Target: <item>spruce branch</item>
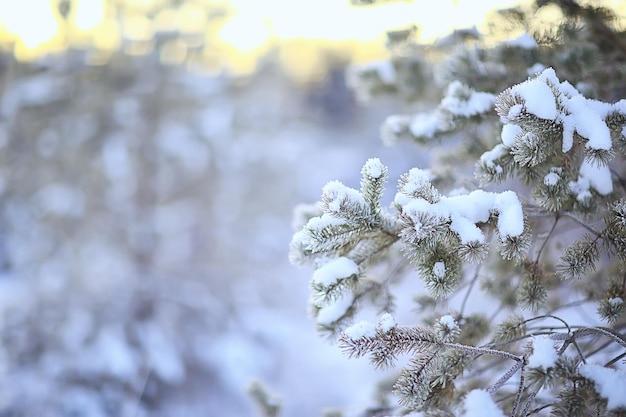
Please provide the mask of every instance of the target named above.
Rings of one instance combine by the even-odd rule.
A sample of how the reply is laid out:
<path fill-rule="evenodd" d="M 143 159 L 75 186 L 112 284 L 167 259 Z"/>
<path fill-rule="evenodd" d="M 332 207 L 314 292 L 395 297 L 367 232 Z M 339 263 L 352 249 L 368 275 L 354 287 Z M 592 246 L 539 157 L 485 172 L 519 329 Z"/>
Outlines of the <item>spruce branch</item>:
<path fill-rule="evenodd" d="M 506 384 L 510 378 L 523 368 L 525 362 L 521 361 L 518 361 L 504 374 L 488 389 L 488 393 L 493 396 L 496 392 Z"/>
<path fill-rule="evenodd" d="M 551 337 L 555 340 L 562 340 L 566 341 L 560 351 L 564 351 L 568 345 L 578 338 L 597 334 L 606 337 L 610 339 L 624 348 L 626 348 L 626 338 L 612 329 L 599 327 L 584 327 L 571 333 L 571 335 L 556 333 Z"/>
<path fill-rule="evenodd" d="M 348 357 L 367 356 L 375 367 L 393 367 L 400 355 L 409 355 L 408 365 L 402 369 L 393 388 L 402 406 L 429 415 L 452 413 L 465 407 L 457 397 L 475 386 L 485 386 L 485 375 L 494 383 L 488 388 L 512 417 L 532 415 L 550 407 L 553 415 L 587 415 L 592 411 L 606 414 L 606 402 L 577 368 L 603 349 L 605 369 L 623 358 L 626 341 L 617 329 L 622 325 L 626 287 L 626 201 L 620 197 L 626 189 L 621 161 L 626 153 L 626 104 L 590 99 L 607 80 L 592 83 L 583 73 L 598 70 L 582 63 L 600 55 L 600 49 L 586 38 L 585 28 L 579 23 L 562 25 L 553 33 L 560 42 L 554 49 L 543 43 L 539 49 L 530 36 L 496 48 L 464 48 L 449 54 L 439 74 L 449 87 L 434 111 L 388 117 L 380 130 L 392 142 L 405 135 L 427 145 L 443 137 L 463 136 L 463 156 L 480 155 L 473 172 L 481 187 L 509 180 L 515 191 L 491 192 L 454 187 L 474 188 L 475 184 L 455 179 L 456 158 L 439 159 L 448 166 L 425 169 L 413 168 L 400 177 L 390 216 L 380 205 L 388 170 L 377 160 L 368 160 L 363 168 L 359 192 L 334 182 L 322 196 L 322 215 L 334 219 L 312 220 L 325 226 L 304 232 L 300 240 L 302 255 L 319 268 L 329 259 L 344 257 L 358 265 L 358 274 L 330 285 L 312 288 L 329 296 L 318 301 L 322 307 L 346 294 L 351 302 L 335 331 L 347 325 L 360 306 L 367 303 L 390 310 L 395 306 L 391 285 L 400 277 L 393 271 L 382 277 L 370 277 L 371 269 L 398 265 L 396 255 L 416 269 L 429 294 L 416 296 L 421 317 L 432 327 L 356 323 L 339 335 L 339 346 Z M 597 303 L 598 314 L 616 329 L 574 325 L 552 313 L 590 302 Z M 490 279 L 480 288 L 499 299 L 491 312 L 466 315 L 480 274 Z M 450 320 L 434 319 L 458 300 L 461 314 Z M 570 302 L 568 286 L 580 291 L 581 299 Z M 490 323 L 510 309 L 510 316 L 497 325 Z M 491 236 L 497 236 L 500 250 L 489 248 Z M 498 144 L 491 141 L 495 129 L 499 130 Z M 532 313 L 527 319 L 520 315 L 523 309 Z M 479 369 L 472 366 L 478 361 L 486 361 Z M 510 381 L 519 371 L 520 381 Z M 387 250 L 397 243 L 398 252 Z M 577 282 L 561 282 L 556 276 Z M 599 347 L 598 338 L 608 341 Z M 517 15 L 532 16 L 531 11 Z M 566 46 L 574 38 L 577 44 Z"/>
<path fill-rule="evenodd" d="M 559 262 L 556 267 L 557 272 L 562 278 L 571 280 L 580 278 L 585 275 L 588 271 L 595 271 L 596 267 L 596 263 L 599 259 L 600 254 L 599 241 L 599 237 L 593 238 L 586 236 L 582 240 L 578 240 L 564 251 Z"/>
<path fill-rule="evenodd" d="M 382 210 L 381 203 L 380 203 L 384 193 L 385 185 L 387 181 L 387 175 L 388 171 L 387 167 L 382 164 L 380 160 L 376 158 L 372 158 L 366 162 L 361 171 L 362 176 L 361 183 L 361 194 L 370 207 L 369 211 L 375 219 L 373 223 L 377 223 L 381 221 Z"/>

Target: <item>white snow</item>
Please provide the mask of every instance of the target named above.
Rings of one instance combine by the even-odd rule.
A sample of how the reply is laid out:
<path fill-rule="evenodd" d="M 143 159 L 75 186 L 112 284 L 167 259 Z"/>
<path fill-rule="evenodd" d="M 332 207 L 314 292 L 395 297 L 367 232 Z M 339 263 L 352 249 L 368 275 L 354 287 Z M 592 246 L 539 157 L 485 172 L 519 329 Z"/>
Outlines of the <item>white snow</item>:
<path fill-rule="evenodd" d="M 445 263 L 440 261 L 435 263 L 432 269 L 432 271 L 434 275 L 440 278 L 444 277 L 445 275 L 446 270 Z"/>
<path fill-rule="evenodd" d="M 433 112 L 434 113 L 420 113 L 416 115 L 411 122 L 409 128 L 410 132 L 416 137 L 423 137 L 431 139 L 440 128 L 441 122 L 437 113 Z"/>
<path fill-rule="evenodd" d="M 385 167 L 378 158 L 371 158 L 367 160 L 362 169 L 362 174 L 367 175 L 373 178 L 378 179 L 382 177 L 385 171 Z"/>
<path fill-rule="evenodd" d="M 593 165 L 586 161 L 583 161 L 579 173 L 579 179 L 575 182 L 570 182 L 569 186 L 571 191 L 576 195 L 578 200 L 580 201 L 591 196 L 590 189 L 592 188 L 600 194 L 603 195 L 609 195 L 613 190 L 613 184 L 609 167 L 607 166 L 602 166 L 598 167 Z"/>
<path fill-rule="evenodd" d="M 506 191 L 496 195 L 493 206 L 498 211 L 498 231 L 501 236 L 509 236 L 513 237 L 521 235 L 524 229 L 523 212 L 522 206 L 515 192 L 511 191 Z"/>
<path fill-rule="evenodd" d="M 527 33 L 524 33 L 518 37 L 511 40 L 504 42 L 508 45 L 514 47 L 518 47 L 524 49 L 532 49 L 537 48 L 537 44 L 535 40 L 532 36 Z"/>
<path fill-rule="evenodd" d="M 432 204 L 421 198 L 413 199 L 403 206 L 403 211 L 418 223 L 420 214 L 425 213 L 444 219 L 449 219 L 451 222 L 450 229 L 458 235 L 462 243 L 479 242 L 484 242 L 485 236 L 475 224 L 487 222 L 492 212 L 498 212 L 498 220 L 497 224 L 499 233 L 502 237 L 509 236 L 513 237 L 521 235 L 524 227 L 522 206 L 516 194 L 512 191 L 497 193 L 486 192 L 482 190 L 476 190 L 468 194 L 451 197 L 441 197 L 439 202 Z"/>
<path fill-rule="evenodd" d="M 524 108 L 525 107 L 521 104 L 516 104 L 512 106 L 511 106 L 507 114 L 507 119 L 512 120 L 520 116 Z"/>
<path fill-rule="evenodd" d="M 566 81 L 560 82 L 552 68 L 547 68 L 536 77 L 511 88 L 511 94 L 522 99 L 525 110 L 539 118 L 554 121 L 562 125 L 563 131 L 562 153 L 566 153 L 573 148 L 574 132 L 586 139 L 584 146 L 591 149 L 610 150 L 612 145 L 609 129 L 604 121 L 609 112 L 617 110 L 616 105 L 612 105 L 585 98 L 576 88 Z M 522 108 L 519 104 L 511 107 L 504 121 L 516 119 Z M 502 140 L 504 144 L 510 147 L 516 135 L 512 135 L 503 128 Z"/>
<path fill-rule="evenodd" d="M 502 143 L 508 148 L 511 148 L 517 137 L 519 135 L 522 133 L 522 129 L 520 126 L 513 124 L 504 124 L 502 129 L 501 136 Z M 510 108 L 512 109 L 519 106 L 521 105 L 517 105 Z M 509 117 L 511 113 L 509 110 Z"/>
<path fill-rule="evenodd" d="M 533 351 L 528 360 L 528 366 L 535 368 L 542 368 L 546 370 L 554 366 L 558 358 L 557 351 L 556 352 L 554 341 L 548 337 L 544 336 L 537 336 L 532 338 L 532 347 Z"/>
<path fill-rule="evenodd" d="M 471 221 L 465 217 L 458 215 L 450 215 L 451 220 L 450 229 L 458 235 L 461 239 L 462 243 L 479 242 L 484 242 L 484 236 L 481 230 Z M 436 273 L 444 273 L 445 269 L 445 265 L 443 270 L 433 268 L 433 272 L 438 276 L 444 276 Z M 437 267 L 436 263 L 435 267 Z"/>
<path fill-rule="evenodd" d="M 318 269 L 313 273 L 312 280 L 313 283 L 326 287 L 336 284 L 340 281 L 351 276 L 358 275 L 359 271 L 358 265 L 351 259 L 344 257 L 339 257 L 327 263 Z"/>
<path fill-rule="evenodd" d="M 457 330 L 460 328 L 459 327 L 455 319 L 450 315 L 443 315 L 439 320 L 440 323 L 446 327 L 451 330 Z"/>
<path fill-rule="evenodd" d="M 396 134 L 402 133 L 409 125 L 411 123 L 412 117 L 409 115 L 397 114 L 395 115 L 391 115 L 386 117 L 384 124 L 392 132 Z"/>
<path fill-rule="evenodd" d="M 541 72 L 546 68 L 545 65 L 544 65 L 540 63 L 536 63 L 527 69 L 527 73 L 529 76 L 533 76 Z"/>
<path fill-rule="evenodd" d="M 587 148 L 607 150 L 611 149 L 612 145 L 609 128 L 603 120 L 601 116 L 595 112 L 587 103 L 587 99 L 579 94 L 568 100 L 568 108 L 571 113 L 570 117 L 574 119 L 575 130 L 582 136 L 587 139 L 585 146 Z"/>
<path fill-rule="evenodd" d="M 624 300 L 620 297 L 615 297 L 610 299 L 609 298 L 609 303 L 613 306 L 618 306 L 623 304 L 624 302 Z"/>
<path fill-rule="evenodd" d="M 519 96 L 524 100 L 525 107 L 528 112 L 535 115 L 539 118 L 549 120 L 554 120 L 558 115 L 555 98 L 553 93 L 549 86 L 543 82 L 539 77 L 514 86 L 511 90 L 512 94 Z"/>
<path fill-rule="evenodd" d="M 331 325 L 345 315 L 347 311 L 350 307 L 354 301 L 354 297 L 352 293 L 345 293 L 342 297 L 336 300 L 332 303 L 328 305 L 323 307 L 318 311 L 317 318 L 317 322 L 322 325 Z"/>
<path fill-rule="evenodd" d="M 366 204 L 362 195 L 356 190 L 346 186 L 342 183 L 338 181 L 332 181 L 323 186 L 323 198 L 328 201 L 329 210 L 334 213 L 338 213 L 340 211 L 343 204 L 352 204 L 364 206 Z"/>
<path fill-rule="evenodd" d="M 479 389 L 476 389 L 469 392 L 466 396 L 464 402 L 464 411 L 461 417 L 505 417 L 505 415 L 502 411 L 496 404 L 487 391 Z"/>
<path fill-rule="evenodd" d="M 389 331 L 398 326 L 397 325 L 395 318 L 389 313 L 384 313 L 380 318 L 377 325 L 380 330 L 384 333 L 388 332 Z"/>
<path fill-rule="evenodd" d="M 441 101 L 440 108 L 446 110 L 455 115 L 467 117 L 487 112 L 491 110 L 495 100 L 495 96 L 492 94 L 484 92 L 478 92 L 471 90 L 471 96 L 467 99 L 459 99 L 459 96 L 463 97 L 463 91 L 469 88 L 463 85 L 460 81 L 454 81 L 449 85 L 445 98 Z"/>
<path fill-rule="evenodd" d="M 360 321 L 347 328 L 344 333 L 348 338 L 352 340 L 356 340 L 364 338 L 373 338 L 376 334 L 376 326 L 370 322 L 364 321 Z"/>
<path fill-rule="evenodd" d="M 579 367 L 580 374 L 594 382 L 594 386 L 599 395 L 608 400 L 607 407 L 610 410 L 622 409 L 626 408 L 626 395 L 624 395 L 624 388 L 626 385 L 626 372 L 609 368 L 594 364 L 581 364 Z"/>
<path fill-rule="evenodd" d="M 508 152 L 504 145 L 497 145 L 491 150 L 486 152 L 481 155 L 480 160 L 483 164 L 489 168 L 494 169 L 498 172 L 502 172 L 503 169 L 502 166 L 496 164 L 494 161 L 500 158 L 508 153 Z"/>
<path fill-rule="evenodd" d="M 321 216 L 317 216 L 310 219 L 305 227 L 312 230 L 320 230 L 326 227 L 339 225 L 345 223 L 345 221 L 341 219 L 332 216 L 328 214 L 324 214 Z"/>
<path fill-rule="evenodd" d="M 570 117 L 562 115 L 561 118 L 563 128 L 562 141 L 562 152 L 567 153 L 573 147 L 574 139 L 575 126 L 575 122 L 574 118 L 570 116 Z"/>
<path fill-rule="evenodd" d="M 417 168 L 411 168 L 406 175 L 406 181 L 399 191 L 404 194 L 411 195 L 425 188 L 430 186 L 430 181 L 432 176 L 429 171 Z"/>
<path fill-rule="evenodd" d="M 560 178 L 560 176 L 555 172 L 551 172 L 544 176 L 543 182 L 545 186 L 555 186 L 558 182 Z"/>

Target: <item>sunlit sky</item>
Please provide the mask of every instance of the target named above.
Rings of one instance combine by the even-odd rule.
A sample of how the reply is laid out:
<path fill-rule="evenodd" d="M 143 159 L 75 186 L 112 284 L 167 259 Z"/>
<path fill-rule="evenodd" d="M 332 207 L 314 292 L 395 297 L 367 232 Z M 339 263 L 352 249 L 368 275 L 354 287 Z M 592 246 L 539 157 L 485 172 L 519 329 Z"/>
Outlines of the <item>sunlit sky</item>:
<path fill-rule="evenodd" d="M 446 34 L 455 29 L 482 25 L 489 10 L 520 4 L 521 0 L 419 0 L 384 3 L 378 6 L 352 7 L 349 0 L 188 0 L 178 8 L 167 8 L 168 0 L 71 0 L 70 12 L 65 22 L 57 6 L 60 0 L 0 0 L 0 43 L 6 45 L 9 41 L 18 59 L 27 59 L 63 49 L 69 44 L 76 45 L 87 44 L 103 50 L 118 49 L 125 39 L 149 42 L 155 31 L 177 29 L 183 32 L 201 34 L 204 42 L 218 42 L 226 46 L 241 59 L 258 55 L 270 45 L 279 41 L 298 39 L 315 39 L 330 42 L 370 42 L 381 39 L 386 30 L 418 24 L 420 40 L 427 41 Z M 227 17 L 212 19 L 206 11 L 217 6 L 228 8 Z M 168 50 L 176 52 L 176 44 Z"/>

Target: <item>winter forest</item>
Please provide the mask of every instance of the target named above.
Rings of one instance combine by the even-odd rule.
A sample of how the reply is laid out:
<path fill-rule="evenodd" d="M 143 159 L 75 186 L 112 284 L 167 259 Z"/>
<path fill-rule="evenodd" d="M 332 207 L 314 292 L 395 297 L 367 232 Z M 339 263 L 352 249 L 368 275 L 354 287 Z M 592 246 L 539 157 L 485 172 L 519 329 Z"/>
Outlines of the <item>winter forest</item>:
<path fill-rule="evenodd" d="M 625 1 L 547 0 L 496 2 L 475 19 L 471 0 L 443 1 L 438 21 L 421 1 L 369 0 L 268 1 L 184 0 L 0 0 L 0 415 L 53 417 L 234 416 L 418 417 L 626 416 L 626 25 Z M 462 14 L 476 21 L 455 21 Z"/>

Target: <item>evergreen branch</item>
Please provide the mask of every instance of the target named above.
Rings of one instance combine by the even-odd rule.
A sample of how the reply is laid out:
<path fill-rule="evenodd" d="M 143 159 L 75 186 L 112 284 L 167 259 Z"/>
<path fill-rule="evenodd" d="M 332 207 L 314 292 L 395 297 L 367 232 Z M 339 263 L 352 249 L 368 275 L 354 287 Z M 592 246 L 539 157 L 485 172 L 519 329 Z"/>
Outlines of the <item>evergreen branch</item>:
<path fill-rule="evenodd" d="M 544 249 L 551 238 L 555 230 L 558 223 L 560 217 L 559 212 L 556 212 L 554 216 L 555 217 L 554 222 L 547 236 L 543 242 L 542 245 L 537 253 L 536 257 L 535 262 L 538 263 L 541 257 L 541 255 Z"/>
<path fill-rule="evenodd" d="M 436 368 L 437 362 L 440 356 L 439 352 L 435 350 L 431 350 L 425 354 L 411 360 L 409 367 L 402 370 L 398 379 L 394 385 L 394 392 L 399 396 L 401 404 L 412 410 L 417 409 L 424 403 L 432 389 L 430 384 L 427 378 L 431 375 Z"/>
<path fill-rule="evenodd" d="M 396 242 L 398 241 L 399 237 L 395 235 L 384 233 L 380 230 L 376 230 L 376 231 L 362 235 L 361 240 L 352 248 L 348 254 L 348 256 L 360 265 L 368 260 L 369 260 L 382 253 Z"/>
<path fill-rule="evenodd" d="M 579 219 L 575 216 L 568 212 L 564 211 L 560 213 L 566 217 L 570 219 L 576 223 L 580 226 L 587 230 L 594 235 L 598 237 L 602 236 L 601 235 L 601 232 L 596 231 L 587 224 Z"/>
<path fill-rule="evenodd" d="M 425 351 L 437 346 L 437 340 L 435 334 L 431 331 L 424 328 L 403 326 L 391 329 L 387 332 L 377 332 L 373 335 L 357 335 L 360 337 L 355 337 L 355 335 L 344 332 L 338 337 L 338 343 L 341 350 L 349 357 L 361 357 L 367 354 L 371 354 L 371 361 L 377 367 L 388 367 L 394 362 L 397 355 L 405 354 L 413 352 Z"/>
<path fill-rule="evenodd" d="M 371 228 L 361 225 L 349 224 L 345 224 L 330 225 L 318 230 L 312 229 L 305 230 L 310 237 L 307 248 L 311 253 L 315 254 L 319 253 L 337 251 L 344 248 L 353 246 L 359 241 L 360 237 L 369 232 Z"/>
<path fill-rule="evenodd" d="M 361 193 L 366 201 L 369 205 L 370 209 L 369 211 L 374 218 L 372 222 L 379 224 L 382 210 L 380 202 L 384 193 L 384 188 L 387 181 L 387 175 L 388 171 L 387 167 L 382 164 L 378 158 L 368 159 L 361 171 L 362 176 L 361 183 Z"/>
<path fill-rule="evenodd" d="M 469 298 L 469 296 L 473 288 L 473 287 L 478 280 L 481 267 L 480 263 L 476 268 L 474 275 L 469 285 L 462 302 L 460 310 L 460 314 L 462 317 L 465 310 L 466 304 Z"/>
<path fill-rule="evenodd" d="M 492 385 L 488 390 L 488 393 L 493 396 L 512 376 L 518 371 L 524 367 L 524 361 L 518 361 L 503 375 L 499 378 L 497 382 Z"/>
<path fill-rule="evenodd" d="M 523 362 L 523 356 L 515 355 L 505 351 L 483 347 L 477 347 L 466 345 L 454 343 L 440 343 L 440 345 L 451 349 L 456 349 L 467 353 L 471 353 L 477 355 L 488 355 L 495 356 L 520 362 Z"/>
<path fill-rule="evenodd" d="M 622 359 L 626 357 L 626 352 L 622 353 L 623 354 L 618 355 L 609 361 L 604 364 L 604 367 L 610 367 Z"/>
<path fill-rule="evenodd" d="M 620 345 L 626 349 L 626 338 L 611 329 L 599 327 L 584 327 L 575 331 L 570 335 L 556 333 L 553 337 L 554 340 L 564 340 L 565 342 L 562 348 L 563 352 L 567 346 L 573 342 L 576 338 L 581 337 L 597 334 L 604 336 L 612 340 Z"/>
<path fill-rule="evenodd" d="M 520 404 L 522 395 L 524 391 L 525 385 L 525 373 L 522 371 L 520 375 L 517 392 L 515 398 L 514 404 L 513 406 L 511 415 L 515 416 L 517 415 L 517 411 Z M 522 361 L 522 370 L 523 368 L 524 363 Z"/>
<path fill-rule="evenodd" d="M 525 417 L 529 415 L 528 411 L 530 407 L 533 403 L 535 399 L 538 394 L 538 392 L 532 392 L 528 397 L 525 402 L 525 404 L 520 415 L 523 417 Z"/>
<path fill-rule="evenodd" d="M 535 409 L 528 411 L 526 415 L 529 416 L 534 414 L 538 414 L 541 411 L 547 408 L 552 407 L 556 404 L 554 403 L 549 403 L 541 406 L 535 408 Z"/>

